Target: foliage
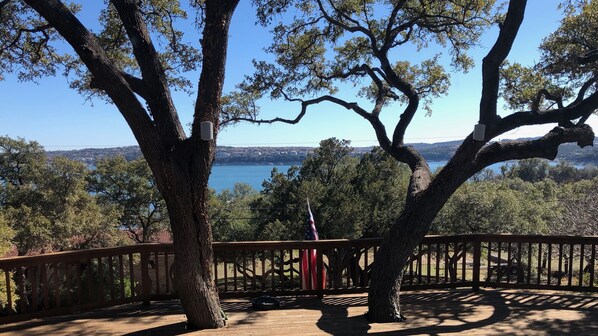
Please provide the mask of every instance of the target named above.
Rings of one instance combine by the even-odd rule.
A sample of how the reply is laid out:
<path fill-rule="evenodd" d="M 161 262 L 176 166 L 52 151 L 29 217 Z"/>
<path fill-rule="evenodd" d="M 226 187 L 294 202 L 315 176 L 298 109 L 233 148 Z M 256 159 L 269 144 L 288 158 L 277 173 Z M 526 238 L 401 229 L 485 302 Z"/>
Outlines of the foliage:
<path fill-rule="evenodd" d="M 107 207 L 112 207 L 118 212 L 120 227 L 128 230 L 130 237 L 137 243 L 151 242 L 153 234 L 169 228 L 168 214 L 164 200 L 157 188 L 156 183 L 147 163 L 143 158 L 130 161 L 121 156 L 106 158 L 97 162 L 96 169 L 91 172 L 88 179 L 89 184 L 88 188 L 91 193 L 97 195 L 99 201 Z"/>
<path fill-rule="evenodd" d="M 469 182 L 461 186 L 451 197 L 439 213 L 433 225 L 433 232 L 437 234 L 484 233 L 537 234 L 547 233 L 557 218 L 558 209 L 556 202 L 556 185 L 550 181 L 543 181 L 536 183 L 525 182 L 519 179 L 508 179 L 491 181 Z"/>
<path fill-rule="evenodd" d="M 303 162 L 301 168 L 293 167 L 285 174 L 274 170 L 269 180 L 264 182 L 261 197 L 251 204 L 254 209 L 257 239 L 302 239 L 307 215 L 306 202 L 308 198 L 321 239 L 371 237 L 381 236 L 402 210 L 395 202 L 404 199 L 408 173 L 406 169 L 378 148 L 358 160 L 350 155 L 352 151 L 348 142 L 331 138 L 321 142 L 319 147 Z"/>
<path fill-rule="evenodd" d="M 574 98 L 575 103 L 595 91 L 595 76 L 598 69 L 598 43 L 594 37 L 598 28 L 598 1 L 569 1 L 564 7 L 566 14 L 557 30 L 544 39 L 540 47 L 541 55 L 540 61 L 532 67 L 526 67 L 516 63 L 512 64 L 506 63 L 502 69 L 503 85 L 503 95 L 509 107 L 516 108 L 527 108 L 533 111 L 547 110 L 553 107 L 564 107 L 563 103 L 569 99 Z"/>
<path fill-rule="evenodd" d="M 598 176 L 590 180 L 584 180 L 574 183 L 564 185 L 560 188 L 558 197 L 561 213 L 558 219 L 550 229 L 552 234 L 584 235 L 585 236 L 598 235 L 598 201 L 595 199 L 598 192 Z"/>
<path fill-rule="evenodd" d="M 542 52 L 542 61 L 540 65 L 545 71 L 559 79 L 563 83 L 570 86 L 580 86 L 597 72 L 597 57 L 598 43 L 595 38 L 595 34 L 598 27 L 598 2 L 585 0 L 580 2 L 575 6 L 569 6 L 567 16 L 563 18 L 559 28 L 544 40 L 540 48 Z"/>
<path fill-rule="evenodd" d="M 578 169 L 570 163 L 566 161 L 560 161 L 555 165 L 550 165 L 547 160 L 535 158 L 531 159 L 521 160 L 514 164 L 509 164 L 505 166 L 501 167 L 503 176 L 509 178 L 518 178 L 528 182 L 538 182 L 548 178 L 558 183 L 562 183 L 573 182 L 582 180 L 591 179 L 598 176 L 598 169 L 594 166 L 588 166 Z"/>
<path fill-rule="evenodd" d="M 258 196 L 247 186 L 237 185 L 232 192 L 228 191 L 213 196 L 211 205 L 216 240 L 271 240 L 302 239 L 306 220 L 305 200 L 308 195 L 321 237 L 332 238 L 382 237 L 402 211 L 410 173 L 407 167 L 399 163 L 378 147 L 359 159 L 353 158 L 348 142 L 328 138 L 300 167 L 293 167 L 285 173 L 273 170 L 270 178 L 263 183 L 264 188 Z M 432 234 L 484 233 L 545 234 L 564 232 L 588 232 L 596 222 L 591 209 L 596 203 L 588 183 L 595 181 L 597 170 L 588 166 L 580 169 L 564 161 L 550 166 L 545 160 L 531 159 L 505 165 L 500 176 L 487 169 L 475 175 L 449 199 L 433 223 Z M 580 215 L 585 219 L 574 225 L 572 221 Z M 571 230 L 560 230 L 566 226 Z"/>
<path fill-rule="evenodd" d="M 14 231 L 13 231 L 8 222 L 0 211 L 0 257 L 5 255 L 9 251 L 12 246 L 12 239 L 14 235 Z"/>
<path fill-rule="evenodd" d="M 355 205 L 358 209 L 354 220 L 358 222 L 357 226 L 361 228 L 361 237 L 377 237 L 385 235 L 388 229 L 403 211 L 404 203 L 410 172 L 407 166 L 396 161 L 380 148 L 376 147 L 362 158 L 356 168 L 356 175 L 352 182 L 354 186 L 354 191 L 357 195 Z"/>
<path fill-rule="evenodd" d="M 251 204 L 252 211 L 255 219 L 255 239 L 260 240 L 281 240 L 284 236 L 287 239 L 300 239 L 303 220 L 305 215 L 301 211 L 302 207 L 297 205 L 304 203 L 302 197 L 297 197 L 297 190 L 299 167 L 293 166 L 285 173 L 280 172 L 275 168 L 272 170 L 270 178 L 262 183 L 263 190 L 259 193 L 262 195 Z"/>
<path fill-rule="evenodd" d="M 56 74 L 59 70 L 59 64 L 70 64 L 73 60 L 69 55 L 61 54 L 55 44 L 60 37 L 56 31 L 51 27 L 36 13 L 21 1 L 1 1 L 0 6 L 0 81 L 5 73 L 17 71 L 20 80 L 29 80 Z M 72 6 L 71 8 L 76 11 L 78 7 Z"/>
<path fill-rule="evenodd" d="M 549 79 L 536 69 L 529 67 L 525 67 L 518 63 L 512 63 L 506 62 L 501 69 L 503 91 L 503 98 L 505 99 L 507 108 L 518 109 L 527 109 L 534 110 L 550 108 L 554 102 L 546 99 L 538 100 L 542 97 L 537 97 L 539 92 L 549 93 L 562 99 L 570 98 L 572 94 L 571 90 L 567 90 L 551 83 Z"/>
<path fill-rule="evenodd" d="M 29 181 L 35 179 L 40 169 L 45 163 L 46 158 L 45 153 L 40 144 L 34 141 L 28 142 L 21 138 L 13 139 L 6 136 L 0 136 L 0 183 L 6 187 L 11 186 L 16 187 L 25 185 Z M 4 198 L 2 204 L 6 204 L 7 200 Z"/>
<path fill-rule="evenodd" d="M 113 226 L 114 214 L 109 208 L 102 207 L 96 202 L 96 198 L 86 191 L 86 177 L 89 171 L 82 163 L 59 157 L 47 162 L 42 148 L 34 142 L 29 143 L 22 139 L 16 140 L 2 137 L 0 144 L 2 161 L 0 169 L 3 173 L 0 185 L 3 197 L 3 203 L 0 207 L 0 211 L 14 232 L 13 241 L 20 255 L 35 251 L 60 250 L 112 245 L 118 242 L 116 232 Z"/>
<path fill-rule="evenodd" d="M 62 72 L 69 77 L 71 87 L 86 95 L 93 93 L 102 95 L 93 82 L 93 77 L 85 65 L 76 55 L 60 45 L 61 38 L 55 28 L 49 24 L 36 12 L 20 1 L 0 1 L 0 81 L 4 73 L 17 72 L 20 80 L 34 80 L 46 76 L 52 76 Z M 190 92 L 192 84 L 183 74 L 197 69 L 202 57 L 200 51 L 191 44 L 185 41 L 181 25 L 185 22 L 189 24 L 189 14 L 181 6 L 179 1 L 155 0 L 141 2 L 141 10 L 146 14 L 148 27 L 155 36 L 160 51 L 159 56 L 162 63 L 166 65 L 169 84 L 176 88 Z M 97 34 L 97 40 L 110 58 L 121 70 L 136 74 L 140 72 L 139 66 L 135 61 L 131 42 L 126 37 L 126 32 L 115 8 L 111 3 L 99 12 L 98 21 L 102 27 Z M 82 8 L 82 4 L 73 3 L 67 6 L 74 13 L 78 13 Z"/>
<path fill-rule="evenodd" d="M 254 229 L 252 220 L 251 203 L 257 198 L 258 194 L 250 185 L 241 183 L 236 183 L 232 191 L 227 189 L 218 194 L 212 194 L 209 206 L 211 220 L 213 227 L 213 236 L 215 241 L 245 241 L 254 240 Z"/>
<path fill-rule="evenodd" d="M 521 160 L 517 164 L 510 166 L 506 172 L 506 176 L 512 178 L 518 177 L 524 181 L 533 182 L 537 182 L 543 180 L 549 176 L 548 169 L 549 171 L 549 166 L 548 161 L 537 158 L 531 158 L 533 159 Z"/>
<path fill-rule="evenodd" d="M 307 198 L 309 200 L 319 234 L 320 239 L 333 238 L 343 236 L 351 237 L 355 235 L 355 223 L 352 219 L 355 209 L 349 183 L 354 175 L 354 159 L 349 156 L 352 150 L 348 145 L 348 141 L 343 141 L 332 138 L 322 141 L 317 149 L 305 159 L 301 168 L 292 167 L 286 174 L 273 171 L 270 179 L 263 183 L 262 197 L 257 200 L 251 206 L 256 209 L 256 217 L 258 237 L 275 240 L 286 239 L 303 239 L 307 213 Z"/>

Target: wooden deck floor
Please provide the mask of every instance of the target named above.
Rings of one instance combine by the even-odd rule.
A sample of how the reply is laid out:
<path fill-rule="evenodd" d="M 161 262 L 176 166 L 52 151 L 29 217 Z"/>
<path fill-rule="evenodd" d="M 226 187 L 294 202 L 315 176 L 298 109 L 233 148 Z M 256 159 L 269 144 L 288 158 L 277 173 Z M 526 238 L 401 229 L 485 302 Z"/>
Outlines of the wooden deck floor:
<path fill-rule="evenodd" d="M 402 323 L 376 324 L 368 323 L 363 316 L 367 309 L 367 298 L 363 295 L 331 296 L 320 300 L 313 298 L 291 298 L 283 299 L 284 306 L 279 309 L 265 312 L 252 310 L 248 299 L 224 300 L 222 304 L 229 317 L 226 329 L 189 332 L 184 329 L 185 318 L 177 301 L 156 302 L 149 306 L 128 305 L 69 316 L 40 319 L 0 326 L 0 335 L 145 335 L 287 335 L 451 335 L 455 334 L 470 335 L 598 335 L 598 296 L 584 293 L 568 293 L 504 290 L 483 290 L 476 294 L 469 290 L 406 292 L 402 297 L 404 310 L 408 320 Z"/>

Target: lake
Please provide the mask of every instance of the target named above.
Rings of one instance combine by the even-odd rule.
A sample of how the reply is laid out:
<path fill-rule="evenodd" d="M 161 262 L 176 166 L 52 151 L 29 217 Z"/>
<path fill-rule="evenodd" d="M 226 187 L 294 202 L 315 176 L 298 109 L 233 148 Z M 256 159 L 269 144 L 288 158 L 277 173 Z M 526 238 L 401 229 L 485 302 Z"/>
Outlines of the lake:
<path fill-rule="evenodd" d="M 232 190 L 235 183 L 244 183 L 248 184 L 258 191 L 262 190 L 262 182 L 270 177 L 271 171 L 275 167 L 281 172 L 286 172 L 292 165 L 215 165 L 213 167 L 209 182 L 209 186 L 218 192 L 228 189 Z M 428 163 L 432 171 L 433 171 L 445 165 L 447 161 L 433 161 Z M 500 163 L 488 167 L 496 173 L 500 173 L 500 167 L 506 163 Z"/>
<path fill-rule="evenodd" d="M 281 172 L 285 172 L 292 166 L 288 165 L 214 165 L 209 180 L 209 186 L 217 192 L 220 192 L 226 189 L 232 190 L 235 183 L 245 183 L 250 185 L 256 190 L 260 191 L 262 188 L 262 182 L 270 177 L 272 169 L 275 167 Z"/>

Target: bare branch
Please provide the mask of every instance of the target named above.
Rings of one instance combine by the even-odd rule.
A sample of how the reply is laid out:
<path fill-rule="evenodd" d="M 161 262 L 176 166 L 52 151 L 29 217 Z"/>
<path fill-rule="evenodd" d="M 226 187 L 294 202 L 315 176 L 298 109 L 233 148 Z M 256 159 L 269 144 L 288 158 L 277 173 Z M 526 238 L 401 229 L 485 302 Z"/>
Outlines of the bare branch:
<path fill-rule="evenodd" d="M 585 95 L 590 88 L 597 83 L 598 78 L 594 76 L 588 80 L 584 83 L 580 89 L 576 98 L 570 105 L 574 105 L 580 102 L 584 99 Z"/>
<path fill-rule="evenodd" d="M 49 37 L 46 31 L 51 28 L 50 25 L 42 25 L 37 27 L 29 28 L 21 28 L 17 30 L 15 35 L 11 42 L 7 44 L 3 47 L 0 47 L 0 55 L 4 51 L 14 47 L 21 43 L 21 39 L 24 33 L 39 33 L 43 35 L 42 39 L 38 41 L 29 41 L 29 43 L 35 45 L 39 55 L 39 51 L 46 46 L 48 41 L 49 41 Z"/>
<path fill-rule="evenodd" d="M 593 63 L 597 61 L 598 61 L 598 50 L 594 49 L 592 49 L 583 55 L 578 57 L 577 60 L 580 64 L 586 64 Z M 592 47 L 591 45 L 590 48 Z"/>
<path fill-rule="evenodd" d="M 214 83 L 224 83 L 224 77 L 226 64 L 229 28 L 233 13 L 240 0 L 228 0 L 224 2 L 217 0 L 204 0 L 205 16 L 205 26 L 202 35 L 201 44 L 202 50 L 210 52 L 204 53 L 198 87 L 198 93 L 195 102 L 195 107 L 192 125 L 192 137 L 199 138 L 202 121 L 211 121 L 215 126 L 215 130 L 218 130 L 220 120 L 220 113 L 222 109 L 222 93 L 223 85 L 214 85 Z M 202 145 L 202 150 L 214 152 L 216 144 L 207 142 Z"/>
<path fill-rule="evenodd" d="M 359 22 L 351 17 L 351 16 L 340 10 L 335 6 L 333 1 L 332 0 L 328 0 L 328 2 L 335 12 L 344 19 L 356 25 L 356 26 L 360 26 Z M 319 6 L 320 4 L 320 9 L 323 9 L 323 7 L 320 0 L 318 0 Z"/>
<path fill-rule="evenodd" d="M 490 139 L 522 126 L 569 122 L 576 119 L 584 117 L 589 114 L 593 113 L 598 107 L 598 92 L 596 92 L 585 99 L 578 103 L 561 108 L 548 111 L 544 111 L 541 113 L 536 113 L 531 111 L 519 112 L 509 115 L 499 121 L 495 128 L 491 128 L 486 137 Z"/>
<path fill-rule="evenodd" d="M 399 40 L 392 40 L 390 44 L 387 47 L 386 43 L 381 49 L 384 50 L 388 50 L 397 46 L 407 43 L 411 38 L 413 31 L 413 27 L 411 26 L 407 28 L 408 30 L 403 39 Z"/>
<path fill-rule="evenodd" d="M 590 88 L 596 84 L 597 78 L 593 77 L 584 83 L 577 96 L 574 102 L 571 103 L 571 105 L 577 104 L 583 100 L 587 92 Z M 581 125 L 585 123 L 590 116 L 594 111 L 594 110 L 589 109 L 586 113 L 586 114 L 581 117 L 577 124 L 577 125 Z"/>
<path fill-rule="evenodd" d="M 591 128 L 586 125 L 574 126 L 571 121 L 584 116 L 596 110 L 598 106 L 598 93 L 594 93 L 584 100 L 573 105 L 540 113 L 533 111 L 527 111 L 514 113 L 498 121 L 498 123 L 487 129 L 486 139 L 491 139 L 522 126 L 556 123 L 567 126 L 556 128 L 539 142 L 526 143 L 520 148 L 513 144 L 506 147 L 502 144 L 492 144 L 484 147 L 484 142 L 472 140 L 472 133 L 466 138 L 447 164 L 434 180 L 449 181 L 457 186 L 478 171 L 494 163 L 501 162 L 507 160 L 528 158 L 536 156 L 548 158 L 558 150 L 558 144 L 568 142 L 578 142 L 579 146 L 592 145 L 594 137 Z M 463 181 L 454 181 L 448 176 L 453 176 L 457 171 L 465 171 Z M 525 149 L 529 147 L 530 151 L 526 155 Z M 498 154 L 488 154 L 491 152 L 501 152 Z M 508 150 L 513 150 L 513 154 L 509 154 Z"/>
<path fill-rule="evenodd" d="M 381 70 L 385 73 L 385 78 L 388 84 L 402 92 L 408 98 L 408 104 L 407 106 L 401 115 L 393 134 L 393 144 L 396 146 L 404 146 L 404 135 L 408 126 L 416 113 L 419 105 L 419 97 L 415 89 L 412 85 L 401 78 L 398 75 L 394 70 L 386 54 L 376 53 L 375 54 L 381 64 Z"/>
<path fill-rule="evenodd" d="M 378 88 L 382 89 L 384 86 L 382 80 L 379 78 L 381 77 L 386 80 L 384 73 L 378 68 L 373 68 L 366 64 L 363 64 L 352 67 L 348 71 L 325 76 L 323 75 L 317 77 L 323 80 L 341 79 L 345 79 L 350 77 L 354 75 L 361 76 L 369 75 L 369 76 Z"/>
<path fill-rule="evenodd" d="M 324 102 L 330 102 L 343 107 L 356 113 L 368 121 L 375 131 L 380 146 L 394 157 L 401 162 L 408 164 L 412 171 L 419 171 L 419 176 L 431 177 L 431 172 L 425 160 L 414 148 L 393 143 L 389 139 L 384 125 L 375 113 L 369 113 L 361 107 L 356 102 L 348 102 L 333 96 L 327 95 L 313 99 L 304 101 L 296 98 L 292 98 L 281 92 L 287 101 L 301 102 L 301 112 L 293 119 L 288 119 L 279 117 L 272 119 L 259 119 L 244 117 L 235 117 L 222 123 L 243 121 L 258 124 L 271 124 L 279 122 L 290 124 L 297 124 L 306 115 L 308 107 Z"/>
<path fill-rule="evenodd" d="M 483 60 L 482 71 L 482 78 L 483 82 L 482 93 L 480 104 L 480 122 L 489 125 L 493 124 L 496 120 L 497 114 L 497 106 L 499 83 L 499 69 L 510 51 L 524 16 L 526 4 L 526 0 L 510 0 L 508 10 L 504 23 L 500 27 L 500 33 L 494 45 Z"/>
<path fill-rule="evenodd" d="M 401 115 L 398 123 L 393 134 L 393 143 L 400 146 L 404 145 L 404 136 L 407 128 L 414 116 L 417 111 L 419 104 L 419 96 L 414 92 L 413 94 L 408 96 L 409 102 L 407 106 Z"/>
<path fill-rule="evenodd" d="M 541 101 L 543 97 L 544 97 L 549 100 L 555 101 L 559 109 L 563 107 L 563 103 L 562 98 L 561 96 L 554 95 L 550 93 L 547 89 L 541 89 L 537 94 L 533 102 L 532 103 L 531 110 L 536 112 L 539 111 Z"/>
<path fill-rule="evenodd" d="M 401 8 L 402 9 L 406 2 L 406 0 L 402 0 L 397 3 L 394 7 L 389 17 L 386 29 L 385 37 L 385 41 L 382 49 L 387 48 L 386 46 L 392 45 L 396 35 L 397 34 L 404 29 L 398 29 L 393 27 L 396 22 L 397 16 Z"/>
<path fill-rule="evenodd" d="M 476 172 L 492 164 L 509 160 L 522 159 L 537 157 L 554 160 L 558 153 L 558 148 L 560 144 L 571 142 L 575 142 L 581 147 L 592 146 L 594 141 L 594 133 L 589 125 L 584 125 L 568 128 L 556 127 L 540 139 L 527 141 L 501 142 L 495 142 L 486 146 L 480 150 L 476 158 L 473 166 Z"/>
<path fill-rule="evenodd" d="M 373 49 L 374 50 L 378 50 L 376 38 L 371 31 L 360 25 L 358 21 L 351 18 L 344 13 L 340 11 L 331 3 L 331 5 L 335 11 L 345 19 L 349 21 L 355 25 L 352 26 L 348 25 L 332 17 L 326 10 L 323 5 L 321 0 L 317 0 L 318 6 L 324 17 L 328 22 L 349 32 L 353 33 L 360 32 L 367 36 Z"/>
<path fill-rule="evenodd" d="M 295 119 L 287 119 L 278 117 L 273 119 L 256 119 L 241 117 L 231 119 L 231 121 L 246 121 L 257 124 L 270 124 L 280 122 L 290 124 L 297 124 L 305 115 L 309 106 L 321 103 L 326 101 L 334 103 L 343 107 L 349 110 L 352 110 L 364 118 L 369 120 L 371 116 L 368 112 L 363 109 L 356 103 L 351 103 L 330 95 L 326 95 L 310 100 L 302 100 L 288 97 L 283 91 L 283 94 L 288 101 L 301 101 L 301 110 Z"/>

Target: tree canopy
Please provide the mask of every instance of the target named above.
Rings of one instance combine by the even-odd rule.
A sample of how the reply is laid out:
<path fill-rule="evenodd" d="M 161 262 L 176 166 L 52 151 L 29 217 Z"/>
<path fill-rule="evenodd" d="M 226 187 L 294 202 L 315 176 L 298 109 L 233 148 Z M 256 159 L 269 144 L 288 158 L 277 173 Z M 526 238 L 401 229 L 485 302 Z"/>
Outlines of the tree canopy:
<path fill-rule="evenodd" d="M 48 161 L 42 147 L 36 142 L 28 142 L 22 139 L 12 139 L 0 136 L 0 194 L 2 198 L 0 205 L 0 218 L 10 226 L 12 234 L 11 238 L 21 256 L 30 252 L 49 251 L 106 246 L 117 244 L 118 236 L 114 225 L 115 213 L 111 208 L 102 207 L 97 201 L 96 197 L 88 193 L 86 177 L 90 173 L 84 164 L 61 157 Z"/>
<path fill-rule="evenodd" d="M 264 188 L 257 199 L 251 203 L 254 216 L 256 239 L 265 240 L 302 239 L 306 220 L 305 203 L 309 200 L 320 238 L 325 239 L 379 237 L 385 234 L 389 226 L 399 215 L 402 209 L 401 203 L 405 196 L 405 186 L 408 180 L 407 169 L 378 148 L 359 159 L 351 155 L 353 151 L 348 141 L 331 138 L 322 141 L 319 147 L 303 161 L 302 167 L 292 167 L 286 173 L 273 170 L 270 178 L 263 183 Z"/>
<path fill-rule="evenodd" d="M 154 179 L 147 163 L 142 157 L 132 161 L 128 161 L 121 156 L 106 158 L 97 162 L 95 169 L 89 175 L 88 179 L 89 183 L 88 190 L 97 196 L 99 201 L 107 206 L 112 206 L 116 208 L 120 216 L 119 224 L 121 228 L 125 228 L 133 240 L 138 243 L 152 242 L 153 236 L 160 231 L 168 230 L 169 226 L 168 214 L 164 200 L 158 190 Z"/>

